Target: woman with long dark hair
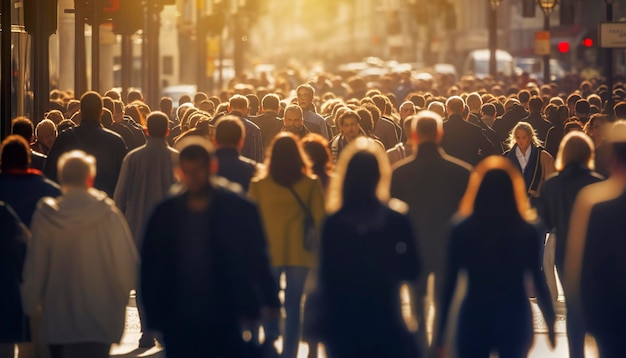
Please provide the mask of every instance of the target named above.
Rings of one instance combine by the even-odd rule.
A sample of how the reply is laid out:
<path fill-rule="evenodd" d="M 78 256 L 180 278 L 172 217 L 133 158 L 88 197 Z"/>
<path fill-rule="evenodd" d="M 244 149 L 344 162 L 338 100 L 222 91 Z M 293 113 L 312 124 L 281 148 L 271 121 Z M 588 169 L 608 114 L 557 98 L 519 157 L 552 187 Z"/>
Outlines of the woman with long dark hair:
<path fill-rule="evenodd" d="M 267 172 L 252 180 L 249 190 L 249 197 L 258 204 L 265 229 L 272 263 L 277 276 L 285 275 L 286 287 L 284 291 L 284 305 L 286 313 L 283 336 L 283 357 L 296 358 L 301 329 L 300 308 L 305 282 L 310 269 L 316 267 L 318 262 L 318 253 L 316 249 L 305 245 L 305 229 L 307 216 L 311 217 L 316 230 L 320 228 L 325 213 L 324 206 L 324 196 L 321 184 L 317 178 L 311 175 L 310 165 L 296 136 L 287 132 L 281 132 L 276 136 L 269 149 L 265 164 Z M 271 340 L 275 338 L 276 327 L 266 327 L 266 334 Z"/>
<path fill-rule="evenodd" d="M 529 296 L 525 289 L 530 282 L 535 286 L 539 305 L 548 327 L 550 340 L 554 346 L 554 331 L 555 313 L 539 260 L 540 231 L 532 224 L 533 212 L 529 209 L 524 182 L 520 172 L 506 159 L 494 155 L 483 160 L 471 175 L 467 190 L 461 202 L 459 214 L 464 218 L 453 226 L 451 233 L 446 268 L 447 272 L 435 344 L 442 348 L 446 338 L 444 334 L 452 300 L 460 273 L 467 273 L 467 292 L 462 302 L 458 318 L 455 348 L 459 357 L 486 358 L 495 349 L 501 357 L 526 357 L 533 340 L 533 324 Z"/>
<path fill-rule="evenodd" d="M 386 154 L 379 146 L 365 137 L 358 137 L 340 155 L 336 176 L 332 178 L 328 199 L 328 209 L 332 213 L 325 222 L 322 237 L 319 273 L 319 290 L 322 304 L 323 338 L 329 357 L 418 357 L 417 347 L 403 320 L 400 307 L 400 287 L 403 282 L 417 282 L 420 265 L 416 242 L 409 219 L 403 214 L 391 208 L 394 203 L 389 201 L 390 168 Z"/>

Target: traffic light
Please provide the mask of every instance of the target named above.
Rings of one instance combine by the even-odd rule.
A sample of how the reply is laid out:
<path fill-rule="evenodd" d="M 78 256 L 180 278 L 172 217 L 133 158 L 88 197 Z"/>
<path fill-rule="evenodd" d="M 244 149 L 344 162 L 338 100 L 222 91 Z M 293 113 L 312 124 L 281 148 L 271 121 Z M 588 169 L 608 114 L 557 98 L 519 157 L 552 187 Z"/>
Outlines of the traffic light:
<path fill-rule="evenodd" d="M 594 44 L 593 39 L 589 38 L 584 38 L 582 41 L 582 45 L 585 47 L 590 48 L 588 47 L 593 47 Z"/>
<path fill-rule="evenodd" d="M 131 35 L 143 28 L 144 20 L 144 8 L 141 0 L 119 0 L 119 9 L 111 15 L 113 26 L 113 32 L 117 34 L 127 35 Z"/>
<path fill-rule="evenodd" d="M 564 42 L 560 42 L 557 47 L 559 52 L 561 53 L 565 53 L 569 52 L 570 48 L 570 44 L 568 42 L 562 41 Z"/>
<path fill-rule="evenodd" d="M 23 0 L 24 14 L 24 26 L 26 31 L 32 35 L 33 34 L 37 33 L 37 30 L 41 29 L 45 35 L 51 35 L 57 31 L 57 13 L 58 5 L 57 0 L 48 0 L 44 1 L 38 0 Z"/>

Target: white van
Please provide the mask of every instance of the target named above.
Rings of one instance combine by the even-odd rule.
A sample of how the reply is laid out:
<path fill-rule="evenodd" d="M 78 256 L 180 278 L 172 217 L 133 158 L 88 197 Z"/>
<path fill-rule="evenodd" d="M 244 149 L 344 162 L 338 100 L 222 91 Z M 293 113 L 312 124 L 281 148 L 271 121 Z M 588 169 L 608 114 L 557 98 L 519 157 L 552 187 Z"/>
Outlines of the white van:
<path fill-rule="evenodd" d="M 483 78 L 489 75 L 489 71 L 490 49 L 480 49 L 471 51 L 467 56 L 464 63 L 463 70 L 463 75 L 472 75 L 477 78 Z M 496 68 L 498 73 L 502 73 L 507 76 L 511 76 L 515 70 L 514 59 L 509 52 L 502 50 L 496 50 Z"/>

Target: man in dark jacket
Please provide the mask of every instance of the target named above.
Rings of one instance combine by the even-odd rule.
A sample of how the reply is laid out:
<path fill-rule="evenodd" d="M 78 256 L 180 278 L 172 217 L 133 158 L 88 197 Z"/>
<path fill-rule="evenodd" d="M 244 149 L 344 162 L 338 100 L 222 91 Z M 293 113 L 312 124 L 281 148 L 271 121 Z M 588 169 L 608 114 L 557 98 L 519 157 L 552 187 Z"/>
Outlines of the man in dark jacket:
<path fill-rule="evenodd" d="M 505 104 L 505 113 L 501 117 L 496 119 L 492 126 L 492 128 L 497 134 L 498 139 L 503 148 L 509 147 L 507 141 L 511 131 L 519 121 L 528 116 L 528 113 L 516 99 L 509 99 Z"/>
<path fill-rule="evenodd" d="M 273 318 L 277 319 L 279 315 L 278 287 L 272 276 L 264 233 L 259 214 L 255 205 L 242 196 L 218 185 L 211 178 L 210 168 L 212 159 L 207 149 L 199 144 L 191 144 L 181 150 L 179 176 L 186 189 L 183 193 L 166 200 L 157 206 L 147 226 L 142 252 L 141 287 L 143 293 L 147 324 L 151 329 L 162 331 L 168 358 L 187 357 L 242 357 L 243 342 L 242 332 L 253 327 L 252 321 L 259 318 L 262 307 L 270 308 Z"/>
<path fill-rule="evenodd" d="M 250 159 L 240 155 L 240 150 L 243 145 L 245 128 L 239 119 L 233 116 L 228 115 L 221 118 L 216 122 L 215 135 L 215 141 L 217 145 L 216 155 L 218 163 L 218 168 L 217 175 L 239 184 L 247 193 L 251 179 L 257 173 L 258 163 Z"/>
<path fill-rule="evenodd" d="M 109 197 L 113 197 L 123 159 L 127 152 L 127 148 L 122 138 L 117 134 L 101 126 L 100 119 L 103 108 L 102 97 L 96 92 L 87 92 L 81 97 L 80 108 L 82 120 L 80 125 L 60 133 L 49 153 L 43 172 L 52 180 L 57 181 L 57 163 L 60 155 L 68 151 L 78 149 L 82 150 L 96 158 L 97 172 L 94 183 L 94 188 L 104 191 Z"/>
<path fill-rule="evenodd" d="M 439 313 L 437 307 L 442 287 L 447 248 L 447 230 L 449 221 L 457 210 L 460 201 L 465 191 L 471 169 L 470 165 L 446 154 L 439 145 L 444 134 L 441 117 L 436 112 L 424 111 L 407 119 L 414 121 L 411 136 L 417 143 L 417 153 L 415 157 L 398 162 L 394 167 L 391 188 L 391 196 L 406 202 L 409 206 L 409 216 L 419 240 L 419 251 L 422 255 L 423 269 L 420 284 L 414 297 L 417 305 L 419 324 L 420 347 L 427 347 L 425 323 L 426 312 L 424 303 L 429 273 L 435 273 L 435 314 Z"/>
<path fill-rule="evenodd" d="M 550 122 L 543 118 L 543 116 L 541 112 L 543 104 L 543 100 L 537 96 L 532 96 L 529 101 L 529 114 L 523 121 L 530 123 L 537 133 L 537 137 L 544 143 L 545 143 L 548 131 L 553 126 Z"/>
<path fill-rule="evenodd" d="M 254 123 L 260 128 L 263 145 L 265 150 L 270 145 L 273 139 L 280 131 L 283 126 L 281 119 L 277 116 L 280 109 L 280 100 L 277 94 L 268 94 L 263 97 L 261 104 L 261 114 L 250 119 Z"/>
<path fill-rule="evenodd" d="M 228 109 L 229 113 L 239 118 L 245 126 L 244 143 L 241 152 L 242 155 L 257 162 L 262 162 L 264 155 L 264 148 L 261 133 L 259 127 L 247 118 L 249 110 L 249 101 L 245 96 L 239 95 L 235 95 L 229 99 L 229 105 Z"/>
<path fill-rule="evenodd" d="M 465 106 L 463 99 L 457 96 L 452 96 L 446 102 L 446 111 L 450 117 L 443 125 L 444 134 L 441 143 L 442 148 L 446 151 L 446 153 L 459 159 L 471 165 L 475 165 L 483 158 L 494 153 L 494 146 L 484 134 L 481 128 L 466 121 L 462 116 Z"/>

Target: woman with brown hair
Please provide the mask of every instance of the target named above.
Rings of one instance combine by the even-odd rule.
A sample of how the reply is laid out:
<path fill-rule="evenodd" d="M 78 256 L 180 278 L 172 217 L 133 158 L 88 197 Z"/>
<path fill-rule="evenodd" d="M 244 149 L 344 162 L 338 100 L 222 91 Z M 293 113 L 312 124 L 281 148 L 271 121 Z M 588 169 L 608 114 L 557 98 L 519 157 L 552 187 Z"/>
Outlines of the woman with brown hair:
<path fill-rule="evenodd" d="M 284 291 L 284 305 L 286 313 L 283 336 L 283 357 L 296 358 L 301 328 L 300 308 L 305 282 L 310 269 L 316 267 L 318 262 L 318 253 L 316 248 L 307 245 L 305 234 L 308 218 L 312 218 L 312 224 L 318 233 L 325 213 L 323 191 L 319 180 L 311 174 L 309 163 L 296 136 L 287 132 L 281 132 L 275 138 L 269 149 L 266 161 L 267 172 L 251 181 L 248 196 L 257 203 L 265 228 L 271 259 L 277 277 L 284 273 L 286 284 Z M 276 338 L 277 327 L 269 327 L 265 325 L 266 334 L 271 340 Z"/>
<path fill-rule="evenodd" d="M 459 357 L 489 357 L 491 351 L 496 350 L 500 357 L 526 357 L 533 341 L 533 319 L 526 286 L 532 278 L 539 305 L 547 325 L 551 346 L 555 341 L 554 331 L 555 313 L 539 260 L 541 232 L 533 225 L 534 213 L 529 207 L 523 178 L 517 169 L 506 158 L 491 156 L 482 161 L 471 174 L 467 190 L 460 204 L 459 213 L 462 219 L 455 224 L 451 232 L 446 268 L 447 272 L 437 331 L 435 339 L 436 345 L 442 350 L 446 338 L 444 334 L 459 274 L 466 273 L 467 291 L 459 311 L 456 336 L 456 351 Z"/>

